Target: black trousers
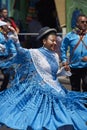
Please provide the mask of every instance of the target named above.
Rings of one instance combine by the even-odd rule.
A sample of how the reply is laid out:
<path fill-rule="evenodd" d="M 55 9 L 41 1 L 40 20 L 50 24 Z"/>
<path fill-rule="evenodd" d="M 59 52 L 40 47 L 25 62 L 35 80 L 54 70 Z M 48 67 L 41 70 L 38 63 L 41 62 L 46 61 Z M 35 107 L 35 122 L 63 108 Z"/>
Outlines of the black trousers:
<path fill-rule="evenodd" d="M 87 68 L 71 68 L 72 76 L 70 76 L 70 80 L 71 86 L 73 91 L 81 91 L 81 88 L 83 92 L 87 92 Z"/>

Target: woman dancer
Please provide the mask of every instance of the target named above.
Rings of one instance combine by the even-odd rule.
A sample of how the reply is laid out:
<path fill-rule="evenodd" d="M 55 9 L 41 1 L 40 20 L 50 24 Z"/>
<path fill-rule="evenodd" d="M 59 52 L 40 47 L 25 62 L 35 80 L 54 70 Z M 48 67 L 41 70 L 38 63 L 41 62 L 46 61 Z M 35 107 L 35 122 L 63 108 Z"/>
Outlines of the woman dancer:
<path fill-rule="evenodd" d="M 43 47 L 36 49 L 25 49 L 19 46 L 16 46 L 17 50 L 17 52 L 13 59 L 8 57 L 4 59 L 0 60 L 0 67 L 3 68 L 8 68 L 12 67 L 15 70 L 14 79 L 9 81 L 10 87 L 0 93 L 0 123 L 5 125 L 11 128 L 19 130 L 87 130 L 87 110 L 86 106 L 85 106 L 87 102 L 86 97 L 87 99 L 87 93 L 73 92 L 66 89 L 59 83 L 57 78 L 57 74 L 59 67 L 59 59 L 57 54 L 55 53 L 57 36 L 57 32 L 54 28 L 44 27 L 39 31 L 39 34 L 37 38 L 39 40 L 43 43 Z M 6 48 L 6 49 L 9 55 L 10 53 L 7 47 Z M 15 41 L 14 44 L 16 44 Z"/>

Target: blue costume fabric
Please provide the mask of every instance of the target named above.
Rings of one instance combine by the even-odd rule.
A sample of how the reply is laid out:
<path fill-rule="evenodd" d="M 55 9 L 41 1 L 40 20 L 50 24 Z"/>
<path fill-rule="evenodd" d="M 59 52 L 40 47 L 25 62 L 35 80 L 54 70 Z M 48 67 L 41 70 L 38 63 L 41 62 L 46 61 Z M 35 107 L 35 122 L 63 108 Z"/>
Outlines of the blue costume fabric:
<path fill-rule="evenodd" d="M 61 44 L 61 58 L 62 62 L 69 62 L 70 67 L 75 68 L 86 68 L 87 66 L 87 62 L 82 61 L 82 58 L 85 56 L 87 56 L 87 34 L 85 34 L 79 44 L 78 43 L 80 39 L 80 37 L 74 30 L 70 32 L 69 32 L 63 40 Z M 67 54 L 67 50 L 69 50 L 69 55 L 70 53 L 69 57 L 65 54 Z M 74 49 L 77 44 L 78 44 L 78 45 L 76 49 Z"/>
<path fill-rule="evenodd" d="M 73 92 L 68 90 L 61 85 L 58 80 L 57 76 L 57 72 L 59 67 L 59 63 L 58 56 L 56 53 L 49 50 L 43 47 L 42 47 L 38 49 L 26 49 L 15 45 L 16 50 L 17 52 L 9 57 L 10 52 L 9 51 L 10 47 L 5 48 L 7 52 L 8 56 L 8 57 L 5 58 L 0 60 L 0 66 L 1 68 L 5 68 L 9 71 L 10 67 L 11 68 L 10 73 L 14 71 L 14 75 L 12 81 L 10 78 L 9 84 L 9 88 L 1 92 L 0 93 L 0 122 L 1 126 L 4 124 L 9 127 L 18 130 L 62 130 L 62 128 L 67 128 L 67 130 L 87 130 L 87 108 L 83 105 L 87 103 L 87 93 Z"/>

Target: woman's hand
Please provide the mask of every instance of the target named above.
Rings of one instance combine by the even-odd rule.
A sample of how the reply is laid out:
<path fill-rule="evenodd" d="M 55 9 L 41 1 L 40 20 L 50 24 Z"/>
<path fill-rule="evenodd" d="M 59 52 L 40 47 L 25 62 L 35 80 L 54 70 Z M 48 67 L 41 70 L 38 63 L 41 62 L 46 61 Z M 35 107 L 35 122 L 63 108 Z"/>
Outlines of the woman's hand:
<path fill-rule="evenodd" d="M 82 59 L 82 61 L 87 62 L 87 56 L 84 56 Z"/>
<path fill-rule="evenodd" d="M 14 33 L 16 33 L 16 31 L 12 26 L 8 26 L 8 30 L 9 28 L 11 32 L 12 31 Z"/>
<path fill-rule="evenodd" d="M 66 62 L 62 64 L 64 67 L 66 71 L 70 71 L 70 68 L 67 62 Z"/>

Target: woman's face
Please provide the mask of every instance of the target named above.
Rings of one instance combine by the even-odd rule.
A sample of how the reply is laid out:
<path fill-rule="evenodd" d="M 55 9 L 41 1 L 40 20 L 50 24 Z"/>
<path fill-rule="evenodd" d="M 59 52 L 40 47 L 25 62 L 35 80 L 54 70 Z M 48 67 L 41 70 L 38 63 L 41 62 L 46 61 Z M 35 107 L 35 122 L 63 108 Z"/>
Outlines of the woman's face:
<path fill-rule="evenodd" d="M 55 34 L 51 34 L 49 35 L 48 36 L 48 37 L 43 39 L 43 43 L 44 47 L 52 51 L 55 51 L 57 46 L 57 36 Z"/>

